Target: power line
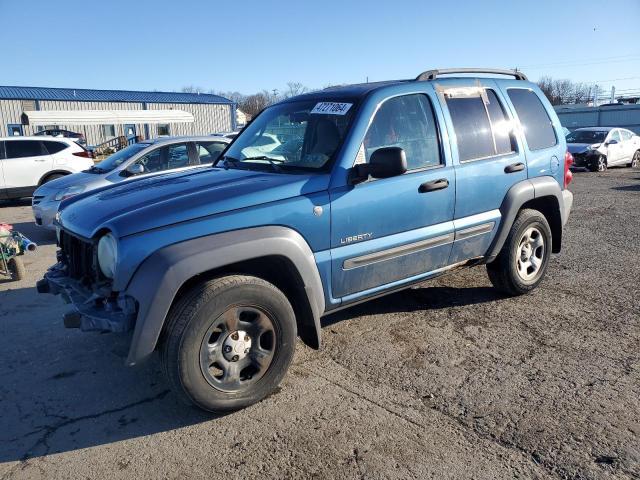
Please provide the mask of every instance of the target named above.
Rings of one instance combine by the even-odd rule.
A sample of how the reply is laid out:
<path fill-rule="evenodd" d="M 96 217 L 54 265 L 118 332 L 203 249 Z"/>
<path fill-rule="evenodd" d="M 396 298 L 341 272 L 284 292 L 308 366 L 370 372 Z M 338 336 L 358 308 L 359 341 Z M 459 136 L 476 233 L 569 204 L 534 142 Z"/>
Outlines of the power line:
<path fill-rule="evenodd" d="M 554 66 L 563 66 L 582 65 L 586 65 L 598 63 L 605 63 L 612 62 L 625 61 L 636 58 L 640 58 L 640 53 L 633 53 L 635 54 L 630 54 L 618 56 L 602 57 L 598 59 L 595 58 L 591 59 L 576 60 L 576 59 L 553 63 L 530 65 L 519 66 L 518 68 L 540 68 Z"/>

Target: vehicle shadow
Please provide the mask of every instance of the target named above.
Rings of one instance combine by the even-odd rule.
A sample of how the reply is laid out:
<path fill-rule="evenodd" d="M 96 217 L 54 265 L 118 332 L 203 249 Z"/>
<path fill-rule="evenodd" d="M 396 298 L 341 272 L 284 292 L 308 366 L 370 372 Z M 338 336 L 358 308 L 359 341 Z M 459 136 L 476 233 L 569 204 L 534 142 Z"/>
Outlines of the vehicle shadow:
<path fill-rule="evenodd" d="M 17 461 L 102 445 L 173 430 L 215 420 L 219 417 L 181 404 L 170 391 L 162 373 L 158 359 L 154 358 L 136 368 L 126 368 L 124 364 L 130 337 L 111 334 L 87 333 L 62 328 L 60 317 L 66 308 L 45 295 L 36 295 L 34 287 L 0 291 L 0 349 L 6 359 L 0 366 L 0 375 L 3 380 L 0 392 L 4 407 L 4 428 L 0 430 L 0 462 Z M 403 291 L 344 310 L 322 319 L 325 327 L 347 319 L 363 315 L 436 309 L 495 301 L 504 297 L 491 287 L 454 288 L 445 286 L 425 286 Z M 42 351 L 54 344 L 56 351 L 44 364 L 33 352 Z"/>
<path fill-rule="evenodd" d="M 61 315 L 68 307 L 53 297 L 37 294 L 34 287 L 0 291 L 0 348 L 3 360 L 0 364 L 0 396 L 2 424 L 0 431 L 0 463 L 17 461 L 96 446 L 173 430 L 216 419 L 214 415 L 181 404 L 170 391 L 161 371 L 158 359 L 153 358 L 138 367 L 127 368 L 124 364 L 129 342 L 129 337 L 112 334 L 89 333 L 63 329 Z"/>
<path fill-rule="evenodd" d="M 458 306 L 479 304 L 509 298 L 492 287 L 473 287 L 457 288 L 445 286 L 429 286 L 425 285 L 401 291 L 345 309 L 322 318 L 322 326 L 326 327 L 354 317 L 378 314 L 436 310 Z"/>
<path fill-rule="evenodd" d="M 56 232 L 38 226 L 33 222 L 18 222 L 11 224 L 15 230 L 22 234 L 32 241 L 39 245 L 56 245 Z"/>
<path fill-rule="evenodd" d="M 0 208 L 7 207 L 14 207 L 31 206 L 31 202 L 32 202 L 31 198 L 20 198 L 22 199 L 4 200 L 0 200 Z"/>
<path fill-rule="evenodd" d="M 638 185 L 628 185 L 622 186 L 612 187 L 613 190 L 622 191 L 640 192 L 640 184 L 636 184 Z"/>

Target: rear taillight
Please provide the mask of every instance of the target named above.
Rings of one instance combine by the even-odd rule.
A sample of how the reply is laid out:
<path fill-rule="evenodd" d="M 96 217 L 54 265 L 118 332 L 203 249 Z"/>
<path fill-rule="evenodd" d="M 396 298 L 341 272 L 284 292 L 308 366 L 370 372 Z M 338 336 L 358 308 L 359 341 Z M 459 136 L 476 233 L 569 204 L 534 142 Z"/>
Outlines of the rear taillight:
<path fill-rule="evenodd" d="M 572 154 L 568 150 L 565 155 L 564 162 L 564 189 L 571 183 L 573 176 L 572 172 L 571 172 L 570 168 L 574 161 Z"/>
<path fill-rule="evenodd" d="M 93 159 L 93 153 L 90 151 L 81 151 L 79 152 L 73 152 L 73 155 L 76 156 L 85 158 L 89 158 Z"/>

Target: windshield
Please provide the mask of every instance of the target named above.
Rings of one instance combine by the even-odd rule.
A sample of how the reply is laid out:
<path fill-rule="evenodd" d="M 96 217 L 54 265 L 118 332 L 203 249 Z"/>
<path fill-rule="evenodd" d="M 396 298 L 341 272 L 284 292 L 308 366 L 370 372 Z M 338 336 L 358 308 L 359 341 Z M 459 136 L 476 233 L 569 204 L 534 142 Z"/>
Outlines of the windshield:
<path fill-rule="evenodd" d="M 604 142 L 608 132 L 604 131 L 592 130 L 577 130 L 572 132 L 566 136 L 567 143 L 584 143 L 589 144 L 600 143 Z"/>
<path fill-rule="evenodd" d="M 148 143 L 135 143 L 117 152 L 95 165 L 96 169 L 102 172 L 107 172 L 113 170 L 139 152 L 152 145 Z"/>
<path fill-rule="evenodd" d="M 335 153 L 341 145 L 354 113 L 355 107 L 353 102 L 319 102 L 314 100 L 293 102 L 275 105 L 266 109 L 249 125 L 242 131 L 220 161 L 225 168 L 268 168 L 274 171 L 286 171 L 305 170 L 314 171 L 328 168 Z"/>

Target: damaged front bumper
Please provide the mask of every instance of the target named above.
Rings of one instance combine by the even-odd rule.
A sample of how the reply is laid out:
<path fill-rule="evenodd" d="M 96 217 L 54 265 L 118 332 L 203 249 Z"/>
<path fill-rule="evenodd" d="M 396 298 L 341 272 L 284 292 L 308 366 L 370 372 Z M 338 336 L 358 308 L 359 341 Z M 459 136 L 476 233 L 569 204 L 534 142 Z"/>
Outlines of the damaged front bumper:
<path fill-rule="evenodd" d="M 132 330 L 134 326 L 137 312 L 137 303 L 133 298 L 122 293 L 116 294 L 98 289 L 89 288 L 80 281 L 69 277 L 65 266 L 61 261 L 48 270 L 42 279 L 37 282 L 37 289 L 39 293 L 49 293 L 61 296 L 66 303 L 72 305 L 72 309 L 64 315 L 64 325 L 68 328 L 79 328 L 83 331 L 103 331 L 123 333 Z"/>

